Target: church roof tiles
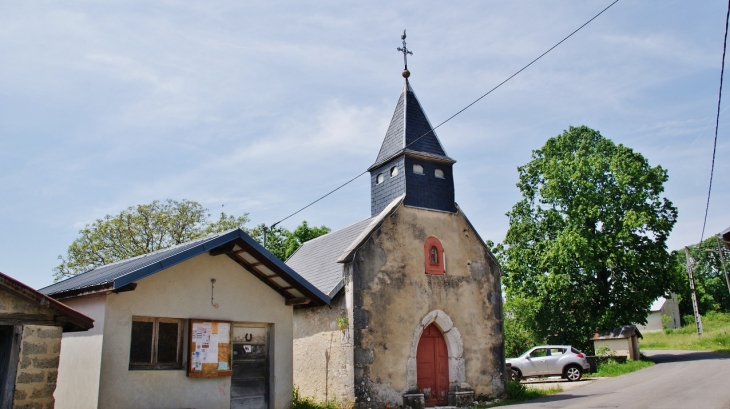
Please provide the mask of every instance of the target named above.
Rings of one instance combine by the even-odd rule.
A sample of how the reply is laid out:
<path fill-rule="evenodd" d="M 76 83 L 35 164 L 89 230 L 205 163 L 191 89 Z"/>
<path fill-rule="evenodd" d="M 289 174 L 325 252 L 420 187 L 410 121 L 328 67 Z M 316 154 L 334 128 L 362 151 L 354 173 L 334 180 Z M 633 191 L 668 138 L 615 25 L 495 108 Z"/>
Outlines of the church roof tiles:
<path fill-rule="evenodd" d="M 381 148 L 375 162 L 368 170 L 372 170 L 404 153 L 406 149 L 410 152 L 426 154 L 440 160 L 452 163 L 456 161 L 448 157 L 419 102 L 408 80 L 406 80 Z"/>

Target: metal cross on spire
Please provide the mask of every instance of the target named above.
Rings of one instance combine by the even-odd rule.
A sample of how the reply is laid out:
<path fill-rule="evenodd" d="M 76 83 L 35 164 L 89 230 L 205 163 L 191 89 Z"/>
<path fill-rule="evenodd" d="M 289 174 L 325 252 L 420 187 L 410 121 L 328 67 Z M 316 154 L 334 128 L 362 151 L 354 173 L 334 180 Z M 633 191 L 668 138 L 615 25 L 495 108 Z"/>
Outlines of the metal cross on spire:
<path fill-rule="evenodd" d="M 398 47 L 397 50 L 398 51 L 403 53 L 404 61 L 404 69 L 403 74 L 402 74 L 404 78 L 408 78 L 410 76 L 410 72 L 408 71 L 407 64 L 407 55 L 413 55 L 413 53 L 409 50 L 408 49 L 406 43 L 406 31 L 404 28 L 404 31 L 401 37 L 402 41 L 403 47 Z"/>

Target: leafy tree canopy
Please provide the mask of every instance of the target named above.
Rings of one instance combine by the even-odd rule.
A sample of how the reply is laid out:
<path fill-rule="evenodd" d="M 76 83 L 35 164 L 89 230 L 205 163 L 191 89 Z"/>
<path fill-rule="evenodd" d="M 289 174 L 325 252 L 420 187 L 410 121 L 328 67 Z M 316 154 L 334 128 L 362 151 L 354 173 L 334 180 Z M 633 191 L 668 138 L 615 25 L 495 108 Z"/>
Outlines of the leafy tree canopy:
<path fill-rule="evenodd" d="M 215 233 L 239 227 L 263 245 L 263 223 L 250 230 L 244 226 L 249 221 L 248 214 L 237 217 L 223 213 L 216 219 L 211 219 L 207 209 L 197 202 L 187 200 L 177 201 L 169 199 L 163 202 L 157 201 L 144 205 L 131 206 L 114 216 L 108 215 L 89 224 L 79 231 L 79 237 L 69 246 L 66 256 L 58 256 L 62 263 L 53 269 L 55 281 L 76 275 L 100 266 L 166 248 Z M 281 260 L 285 260 L 299 248 L 304 242 L 329 232 L 328 227 L 309 227 L 306 220 L 292 232 L 282 227 L 270 229 L 267 236 L 267 249 Z"/>
<path fill-rule="evenodd" d="M 668 175 L 661 166 L 651 167 L 643 156 L 629 148 L 605 138 L 596 130 L 582 126 L 572 127 L 556 137 L 550 138 L 542 148 L 533 152 L 531 161 L 519 169 L 519 188 L 523 197 L 508 214 L 510 225 L 504 243 L 496 249 L 506 274 L 504 282 L 508 298 L 517 297 L 534 302 L 536 335 L 549 343 L 568 343 L 590 351 L 589 338 L 595 328 L 610 329 L 619 325 L 645 322 L 647 312 L 653 300 L 671 290 L 672 274 L 668 269 L 669 257 L 665 242 L 676 221 L 677 211 L 670 201 L 661 197 Z"/>
<path fill-rule="evenodd" d="M 234 228 L 242 228 L 249 220 L 247 214 L 237 217 L 221 213 L 217 220 L 210 220 L 208 210 L 198 202 L 186 200 L 177 201 L 169 199 L 163 202 L 155 201 L 149 204 L 131 206 L 114 216 L 108 215 L 89 224 L 79 231 L 79 237 L 69 246 L 66 257 L 59 255 L 60 264 L 54 268 L 54 277 L 56 281 L 90 270 L 99 266 L 163 249 L 214 233 Z"/>
<path fill-rule="evenodd" d="M 700 314 L 704 315 L 712 311 L 725 312 L 730 312 L 730 294 L 724 273 L 720 252 L 721 250 L 725 260 L 725 268 L 729 268 L 730 252 L 725 246 L 718 246 L 716 237 L 711 237 L 698 244 L 688 246 L 692 263 L 692 269 L 695 282 L 696 292 Z M 672 290 L 678 295 L 680 312 L 685 315 L 693 313 L 689 283 L 686 266 L 686 254 L 684 249 L 671 252 L 670 270 L 674 273 L 675 281 Z"/>

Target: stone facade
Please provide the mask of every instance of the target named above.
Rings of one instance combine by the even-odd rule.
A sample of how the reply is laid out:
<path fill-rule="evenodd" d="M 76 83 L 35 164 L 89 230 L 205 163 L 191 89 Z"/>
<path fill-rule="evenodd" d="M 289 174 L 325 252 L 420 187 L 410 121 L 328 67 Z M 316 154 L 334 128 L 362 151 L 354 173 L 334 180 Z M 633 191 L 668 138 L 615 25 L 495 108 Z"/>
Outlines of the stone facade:
<path fill-rule="evenodd" d="M 352 262 L 343 264 L 346 286 L 333 300 L 331 307 L 296 310 L 294 318 L 294 381 L 302 396 L 312 396 L 319 400 L 335 400 L 344 405 L 352 404 L 362 408 L 388 404 L 393 407 L 403 405 L 404 397 L 418 395 L 416 372 L 416 350 L 422 331 L 434 322 L 444 335 L 448 351 L 449 381 L 449 402 L 461 404 L 478 396 L 498 396 L 504 392 L 504 364 L 500 268 L 462 212 L 451 213 L 407 207 L 401 203 L 371 234 L 358 250 Z M 424 269 L 424 241 L 431 236 L 438 238 L 443 245 L 446 263 L 446 275 L 426 275 Z M 348 326 L 343 333 L 336 324 L 338 317 L 348 317 Z"/>

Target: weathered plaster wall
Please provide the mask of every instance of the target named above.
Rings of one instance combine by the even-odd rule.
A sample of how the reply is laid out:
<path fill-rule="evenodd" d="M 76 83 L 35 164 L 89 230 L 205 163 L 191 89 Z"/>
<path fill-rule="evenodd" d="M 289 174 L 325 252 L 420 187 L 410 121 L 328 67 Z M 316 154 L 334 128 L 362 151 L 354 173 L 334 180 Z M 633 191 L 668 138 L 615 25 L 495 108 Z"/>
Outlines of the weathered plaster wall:
<path fill-rule="evenodd" d="M 355 395 L 358 403 L 365 407 L 377 402 L 398 405 L 402 403 L 402 394 L 415 388 L 415 352 L 420 333 L 429 320 L 434 321 L 445 331 L 449 356 L 451 390 L 473 389 L 476 395 L 497 395 L 502 393 L 504 364 L 500 278 L 500 269 L 462 215 L 399 206 L 357 253 L 353 262 Z M 437 236 L 444 248 L 447 274 L 440 276 L 425 275 L 423 244 L 429 236 Z"/>
<path fill-rule="evenodd" d="M 136 290 L 107 296 L 99 398 L 99 408 L 228 408 L 230 404 L 230 377 L 206 378 L 187 378 L 185 370 L 128 370 L 132 316 L 166 317 L 187 319 L 194 318 L 226 320 L 237 322 L 272 323 L 270 332 L 271 349 L 270 358 L 274 361 L 273 390 L 270 398 L 274 408 L 291 408 L 292 382 L 292 306 L 286 306 L 283 297 L 225 255 L 215 256 L 203 254 L 138 281 Z M 215 278 L 215 301 L 220 307 L 211 306 L 211 278 Z"/>
<path fill-rule="evenodd" d="M 594 347 L 596 351 L 602 348 L 607 348 L 612 351 L 618 356 L 623 356 L 630 357 L 631 342 L 631 338 L 619 338 L 621 339 L 616 339 L 594 340 Z"/>
<path fill-rule="evenodd" d="M 105 315 L 106 295 L 101 294 L 78 298 L 61 300 L 67 305 L 94 319 L 94 327 L 88 331 L 68 333 L 63 334 L 58 374 L 58 383 L 55 394 L 56 404 L 56 409 L 88 409 L 97 408 L 101 365 L 101 359 L 103 340 L 103 332 L 105 325 Z"/>
<path fill-rule="evenodd" d="M 42 408 L 53 408 L 54 404 L 53 392 L 56 388 L 57 372 L 62 332 L 62 327 L 30 325 L 23 325 L 20 343 L 20 350 L 16 372 L 15 385 L 15 390 L 13 398 L 13 407 Z M 4 290 L 0 290 L 0 314 L 5 315 L 20 314 L 34 314 L 47 316 L 49 320 L 53 320 L 53 311 L 42 307 L 35 303 Z"/>
<path fill-rule="evenodd" d="M 352 308 L 347 308 L 347 300 L 351 298 L 352 283 L 348 283 L 332 301 L 331 306 L 294 310 L 294 386 L 299 388 L 300 397 L 312 397 L 319 402 L 335 400 L 346 407 L 354 401 L 353 376 L 353 361 L 351 329 L 352 317 Z M 343 332 L 338 328 L 337 317 L 348 316 L 348 328 Z"/>

